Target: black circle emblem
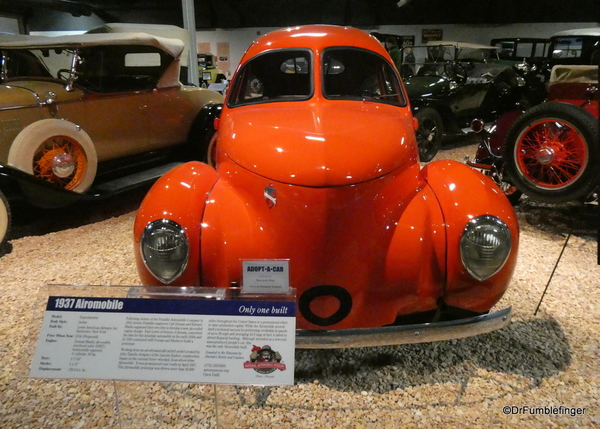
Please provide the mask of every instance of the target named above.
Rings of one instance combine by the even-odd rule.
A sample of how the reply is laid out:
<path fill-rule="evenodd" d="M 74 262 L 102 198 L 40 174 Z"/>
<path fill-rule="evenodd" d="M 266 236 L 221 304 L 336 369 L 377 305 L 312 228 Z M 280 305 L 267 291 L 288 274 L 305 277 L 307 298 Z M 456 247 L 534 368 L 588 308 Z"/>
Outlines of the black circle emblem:
<path fill-rule="evenodd" d="M 345 289 L 339 286 L 331 285 L 319 285 L 311 288 L 305 291 L 300 297 L 298 302 L 299 310 L 303 317 L 309 322 L 319 326 L 328 326 L 333 325 L 341 321 L 348 316 L 352 308 L 352 298 L 349 292 Z M 315 299 L 324 296 L 331 296 L 337 298 L 339 302 L 339 308 L 335 313 L 328 317 L 321 317 L 317 315 L 310 309 L 310 305 Z"/>

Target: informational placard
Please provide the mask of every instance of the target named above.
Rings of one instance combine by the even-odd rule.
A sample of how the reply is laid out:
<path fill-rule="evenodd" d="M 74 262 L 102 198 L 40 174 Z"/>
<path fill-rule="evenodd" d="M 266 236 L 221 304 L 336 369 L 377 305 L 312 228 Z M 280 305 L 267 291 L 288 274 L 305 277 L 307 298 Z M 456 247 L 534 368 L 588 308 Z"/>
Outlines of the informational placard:
<path fill-rule="evenodd" d="M 242 288 L 243 292 L 263 294 L 275 293 L 280 294 L 284 294 L 288 293 L 290 289 L 289 274 L 289 260 L 243 260 L 242 265 L 243 277 Z"/>
<path fill-rule="evenodd" d="M 293 385 L 295 342 L 295 301 L 283 301 L 115 298 L 88 298 L 76 296 L 49 296 L 38 340 L 29 371 L 29 377 L 183 382 L 270 385 Z"/>

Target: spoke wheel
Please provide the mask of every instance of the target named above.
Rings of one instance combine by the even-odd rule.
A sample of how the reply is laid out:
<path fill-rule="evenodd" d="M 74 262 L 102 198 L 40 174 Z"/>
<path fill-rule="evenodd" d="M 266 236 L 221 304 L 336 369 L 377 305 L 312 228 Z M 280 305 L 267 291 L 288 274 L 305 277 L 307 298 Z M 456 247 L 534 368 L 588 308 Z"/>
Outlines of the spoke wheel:
<path fill-rule="evenodd" d="M 86 192 L 92 184 L 96 175 L 98 159 L 94 144 L 88 134 L 80 127 L 66 120 L 52 119 L 44 119 L 31 124 L 21 131 L 12 143 L 8 158 L 8 164 L 38 178 L 49 182 L 66 190 L 78 193 Z"/>
<path fill-rule="evenodd" d="M 582 199 L 588 196 L 596 186 L 599 175 L 600 151 L 598 144 L 598 123 L 596 118 L 584 109 L 569 103 L 557 102 L 547 102 L 529 109 L 517 119 L 507 133 L 503 155 L 506 173 L 514 185 L 533 199 L 551 203 L 560 203 Z"/>
<path fill-rule="evenodd" d="M 536 122 L 522 132 L 515 147 L 515 155 L 518 169 L 522 175 L 534 185 L 543 188 L 563 188 L 575 182 L 582 174 L 587 164 L 589 156 L 586 143 L 584 139 L 573 126 L 559 119 L 549 119 Z"/>
<path fill-rule="evenodd" d="M 33 158 L 33 172 L 35 176 L 42 178 L 67 190 L 72 190 L 80 184 L 85 174 L 87 167 L 87 160 L 84 149 L 75 141 L 65 136 L 57 136 L 47 140 L 40 145 Z"/>
<path fill-rule="evenodd" d="M 443 124 L 442 119 L 438 112 L 430 108 L 425 108 L 417 113 L 415 117 L 418 121 L 419 125 L 416 134 L 419 153 L 419 160 L 422 162 L 428 162 L 432 160 L 440 149 L 443 135 Z"/>

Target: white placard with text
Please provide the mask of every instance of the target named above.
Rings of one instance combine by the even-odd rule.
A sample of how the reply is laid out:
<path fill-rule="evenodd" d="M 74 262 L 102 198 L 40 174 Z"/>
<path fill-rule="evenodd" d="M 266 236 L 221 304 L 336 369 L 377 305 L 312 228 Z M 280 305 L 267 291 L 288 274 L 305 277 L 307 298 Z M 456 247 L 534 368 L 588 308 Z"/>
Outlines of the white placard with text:
<path fill-rule="evenodd" d="M 289 274 L 289 260 L 244 260 L 242 263 L 243 276 L 242 289 L 243 292 L 263 294 L 273 293 L 284 294 L 288 293 L 290 289 Z"/>
<path fill-rule="evenodd" d="M 33 377 L 212 383 L 270 385 L 293 385 L 295 342 L 295 302 L 279 301 L 107 298 L 89 298 L 62 296 L 50 296 L 48 301 L 29 375 Z"/>

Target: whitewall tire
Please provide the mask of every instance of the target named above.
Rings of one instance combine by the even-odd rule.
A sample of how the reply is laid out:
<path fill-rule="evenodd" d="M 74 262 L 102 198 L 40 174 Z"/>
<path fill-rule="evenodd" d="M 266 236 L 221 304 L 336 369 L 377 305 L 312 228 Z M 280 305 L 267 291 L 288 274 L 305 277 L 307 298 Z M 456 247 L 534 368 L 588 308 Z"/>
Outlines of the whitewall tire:
<path fill-rule="evenodd" d="M 11 216 L 10 207 L 7 199 L 0 190 L 0 254 L 2 254 L 2 249 L 10 231 L 11 220 Z"/>
<path fill-rule="evenodd" d="M 84 192 L 91 186 L 96 174 L 98 159 L 92 140 L 86 132 L 76 125 L 68 121 L 56 119 L 44 119 L 31 124 L 21 131 L 12 144 L 8 158 L 8 164 L 23 171 L 46 180 L 68 190 L 80 193 Z"/>

